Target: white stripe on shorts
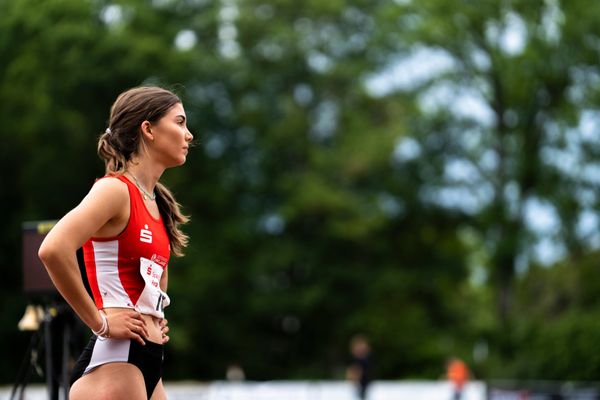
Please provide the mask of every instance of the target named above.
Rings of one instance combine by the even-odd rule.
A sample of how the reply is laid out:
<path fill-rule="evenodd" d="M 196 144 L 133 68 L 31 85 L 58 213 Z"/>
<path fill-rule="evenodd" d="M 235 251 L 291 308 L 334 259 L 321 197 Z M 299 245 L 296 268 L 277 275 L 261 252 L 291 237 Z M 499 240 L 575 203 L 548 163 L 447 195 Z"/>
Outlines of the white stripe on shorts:
<path fill-rule="evenodd" d="M 106 339 L 98 338 L 95 343 L 89 365 L 87 367 L 84 372 L 85 375 L 90 372 L 95 368 L 107 363 L 116 362 L 127 362 L 129 358 L 129 353 L 131 342 L 129 339 L 112 339 L 110 338 Z"/>

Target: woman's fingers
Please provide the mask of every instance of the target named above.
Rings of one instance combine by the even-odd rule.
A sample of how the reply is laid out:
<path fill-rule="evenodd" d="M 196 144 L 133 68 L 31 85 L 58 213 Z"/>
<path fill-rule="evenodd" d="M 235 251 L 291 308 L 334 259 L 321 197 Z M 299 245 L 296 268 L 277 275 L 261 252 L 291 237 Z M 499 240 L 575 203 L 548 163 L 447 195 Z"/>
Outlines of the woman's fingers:
<path fill-rule="evenodd" d="M 145 345 L 146 344 L 143 338 L 139 335 L 132 332 L 132 334 L 131 338 L 135 340 L 141 344 L 141 345 Z"/>
<path fill-rule="evenodd" d="M 164 344 L 168 342 L 170 338 L 169 337 L 167 334 L 169 331 L 170 330 L 168 326 L 167 327 L 168 322 L 169 321 L 164 318 L 160 321 L 160 325 L 162 334 L 162 344 Z"/>
<path fill-rule="evenodd" d="M 145 321 L 142 320 L 132 319 L 130 323 L 131 323 L 132 328 L 131 329 L 135 328 L 135 331 L 141 334 L 145 337 L 149 337 L 149 332 L 146 325 Z"/>
<path fill-rule="evenodd" d="M 146 324 L 144 320 L 139 312 L 131 311 L 129 314 L 129 324 L 130 338 L 135 340 L 141 344 L 141 345 L 145 345 L 144 337 L 148 337 L 149 336 L 148 332 L 146 328 Z"/>
<path fill-rule="evenodd" d="M 127 325 L 127 328 L 131 331 L 146 337 L 148 336 L 146 331 L 143 326 L 139 321 L 134 320 Z"/>
<path fill-rule="evenodd" d="M 146 321 L 143 319 L 142 314 L 136 311 L 131 311 L 130 316 L 136 323 L 139 326 L 141 326 L 142 332 L 141 332 L 144 337 L 149 337 L 149 333 L 147 328 Z"/>
<path fill-rule="evenodd" d="M 159 323 L 160 325 L 161 333 L 162 331 L 163 335 L 167 333 L 169 331 L 168 322 L 165 318 L 161 319 Z"/>

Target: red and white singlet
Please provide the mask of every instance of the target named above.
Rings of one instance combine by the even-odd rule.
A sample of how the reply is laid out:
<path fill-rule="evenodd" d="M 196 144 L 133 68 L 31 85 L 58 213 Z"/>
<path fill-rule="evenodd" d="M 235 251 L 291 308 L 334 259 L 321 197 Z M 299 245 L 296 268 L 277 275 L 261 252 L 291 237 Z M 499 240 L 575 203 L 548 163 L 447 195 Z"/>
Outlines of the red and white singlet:
<path fill-rule="evenodd" d="M 115 177 L 127 184 L 130 198 L 130 217 L 125 230 L 115 237 L 107 238 L 92 238 L 85 243 L 83 247 L 86 271 L 97 309 L 114 307 L 135 309 L 141 313 L 164 319 L 163 308 L 169 305 L 170 300 L 166 293 L 161 290 L 159 285 L 163 272 L 167 267 L 170 255 L 170 244 L 162 218 L 156 219 L 149 213 L 138 189 L 125 175 Z"/>

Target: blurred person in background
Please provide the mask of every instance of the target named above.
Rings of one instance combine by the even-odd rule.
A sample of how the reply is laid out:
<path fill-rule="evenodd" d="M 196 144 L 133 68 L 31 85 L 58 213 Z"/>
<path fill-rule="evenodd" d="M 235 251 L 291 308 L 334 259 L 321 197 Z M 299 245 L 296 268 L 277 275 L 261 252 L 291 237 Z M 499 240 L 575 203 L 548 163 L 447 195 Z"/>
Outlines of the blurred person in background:
<path fill-rule="evenodd" d="M 232 362 L 234 363 L 229 364 L 226 370 L 226 379 L 229 381 L 240 382 L 245 380 L 245 373 L 241 365 L 237 362 Z"/>
<path fill-rule="evenodd" d="M 469 370 L 466 364 L 461 360 L 457 358 L 452 358 L 447 362 L 446 371 L 446 376 L 448 380 L 452 383 L 453 393 L 452 400 L 458 400 L 462 399 L 464 387 L 468 380 L 469 380 L 470 374 Z"/>
<path fill-rule="evenodd" d="M 346 373 L 346 378 L 355 384 L 356 388 L 357 397 L 362 400 L 367 399 L 367 392 L 372 376 L 372 358 L 371 349 L 368 341 L 364 335 L 355 335 L 350 342 L 350 361 Z"/>
<path fill-rule="evenodd" d="M 189 238 L 180 230 L 180 225 L 187 222 L 172 194 L 159 180 L 165 169 L 185 164 L 190 141 L 194 138 L 186 126 L 186 115 L 181 101 L 173 92 L 157 87 L 139 87 L 122 92 L 112 106 L 108 127 L 99 139 L 98 152 L 106 167 L 105 176 L 97 180 L 81 203 L 61 219 L 45 238 L 39 250 L 39 255 L 57 289 L 81 319 L 95 333 L 74 366 L 70 399 L 166 399 L 162 378 L 164 345 L 169 339 L 163 309 L 170 301 L 167 295 L 167 267 L 171 254 L 181 256 Z M 93 296 L 93 301 L 85 290 L 76 259 L 76 251 L 83 246 L 86 271 Z"/>

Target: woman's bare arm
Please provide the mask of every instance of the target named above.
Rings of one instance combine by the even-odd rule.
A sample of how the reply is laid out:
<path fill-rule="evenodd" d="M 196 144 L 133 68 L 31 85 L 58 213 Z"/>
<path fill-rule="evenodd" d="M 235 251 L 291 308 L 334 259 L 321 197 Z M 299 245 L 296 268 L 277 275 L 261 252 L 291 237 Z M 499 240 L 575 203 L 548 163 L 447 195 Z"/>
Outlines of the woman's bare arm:
<path fill-rule="evenodd" d="M 53 228 L 45 238 L 39 250 L 38 254 L 57 289 L 81 319 L 85 323 L 92 329 L 98 331 L 102 326 L 102 319 L 93 301 L 85 290 L 76 257 L 76 250 L 82 246 L 90 237 L 95 236 L 99 233 L 106 236 L 116 235 L 123 229 L 127 222 L 129 206 L 129 197 L 126 185 L 116 179 L 107 178 L 98 181 L 79 205 L 64 216 Z M 134 332 L 127 336 L 137 339 L 143 343 L 142 338 Z M 117 326 L 110 326 L 111 335 L 115 336 Z M 140 322 L 127 322 L 138 326 L 143 323 L 140 316 Z M 121 334 L 126 334 L 122 328 L 123 322 L 119 326 Z M 131 311 L 132 315 L 127 317 L 135 318 L 136 312 Z"/>

